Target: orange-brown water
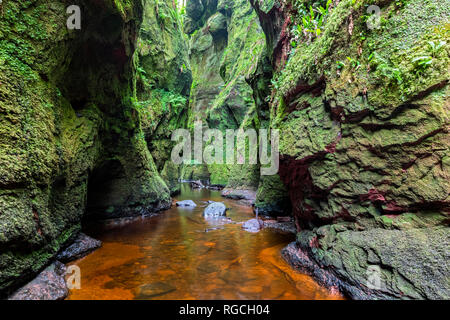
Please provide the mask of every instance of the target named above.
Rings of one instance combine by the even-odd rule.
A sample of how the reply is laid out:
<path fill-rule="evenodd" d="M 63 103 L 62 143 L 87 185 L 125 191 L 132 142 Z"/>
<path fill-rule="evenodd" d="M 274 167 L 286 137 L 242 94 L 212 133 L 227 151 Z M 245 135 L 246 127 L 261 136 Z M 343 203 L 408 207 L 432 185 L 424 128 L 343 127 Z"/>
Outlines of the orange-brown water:
<path fill-rule="evenodd" d="M 315 283 L 313 279 L 294 270 L 282 259 L 280 251 L 285 245 L 294 240 L 294 236 L 265 229 L 258 233 L 249 233 L 243 230 L 240 223 L 254 217 L 251 208 L 241 205 L 235 201 L 221 198 L 219 192 L 204 190 L 191 190 L 188 186 L 182 185 L 182 193 L 176 200 L 192 199 L 199 205 L 194 210 L 174 207 L 158 217 L 143 219 L 108 230 L 98 230 L 91 235 L 103 241 L 103 247 L 83 259 L 73 262 L 81 269 L 81 290 L 71 290 L 68 299 L 265 299 L 340 299 Z M 231 210 L 226 214 L 234 223 L 229 223 L 205 221 L 202 215 L 206 200 L 223 201 Z"/>

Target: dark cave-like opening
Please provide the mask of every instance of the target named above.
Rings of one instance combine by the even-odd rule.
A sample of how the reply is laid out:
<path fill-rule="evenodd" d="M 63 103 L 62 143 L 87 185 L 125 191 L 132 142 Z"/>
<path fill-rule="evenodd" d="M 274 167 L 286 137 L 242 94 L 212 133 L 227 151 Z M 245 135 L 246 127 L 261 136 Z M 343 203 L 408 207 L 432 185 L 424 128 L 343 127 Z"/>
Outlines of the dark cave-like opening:
<path fill-rule="evenodd" d="M 105 218 L 113 211 L 115 207 L 123 204 L 123 194 L 122 185 L 126 177 L 123 165 L 121 164 L 119 160 L 108 160 L 100 166 L 92 171 L 92 172 L 89 176 L 85 220 L 95 220 Z"/>

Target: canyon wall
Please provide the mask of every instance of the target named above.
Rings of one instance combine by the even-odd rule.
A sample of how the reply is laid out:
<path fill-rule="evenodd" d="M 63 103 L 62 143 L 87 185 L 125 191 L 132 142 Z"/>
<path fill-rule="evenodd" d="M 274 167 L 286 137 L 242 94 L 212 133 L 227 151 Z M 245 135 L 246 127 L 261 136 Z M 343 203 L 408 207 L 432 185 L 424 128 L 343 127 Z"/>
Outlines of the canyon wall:
<path fill-rule="evenodd" d="M 212 0 L 197 1 L 187 0 L 187 17 L 185 21 L 185 32 L 190 36 L 190 60 L 193 76 L 189 110 L 189 121 L 188 125 L 191 129 L 196 121 L 200 121 L 204 128 L 219 129 L 224 134 L 227 129 L 252 129 L 257 130 L 269 127 L 269 116 L 266 98 L 271 72 L 271 65 L 262 63 L 267 60 L 265 52 L 265 37 L 259 23 L 258 18 L 249 1 L 245 0 L 222 1 Z M 225 194 L 236 198 L 247 197 L 251 198 L 259 212 L 265 214 L 289 214 L 289 205 L 286 191 L 278 175 L 271 177 L 261 177 L 259 164 L 255 165 L 249 164 L 247 157 L 244 164 L 196 164 L 182 167 L 182 179 L 195 179 L 210 180 L 211 184 L 226 186 Z"/>
<path fill-rule="evenodd" d="M 147 0 L 144 9 L 142 25 L 139 32 L 135 62 L 137 66 L 136 89 L 136 103 L 141 113 L 142 125 L 146 140 L 158 170 L 170 189 L 171 194 L 179 193 L 179 184 L 180 168 L 171 161 L 171 151 L 174 144 L 171 140 L 172 133 L 177 129 L 187 127 L 189 97 L 192 81 L 188 51 L 188 40 L 183 31 L 183 15 L 172 0 Z"/>
<path fill-rule="evenodd" d="M 3 1 L 0 7 L 0 291 L 3 295 L 27 280 L 45 267 L 60 249 L 78 234 L 82 219 L 105 219 L 128 216 L 148 215 L 169 207 L 171 203 L 169 189 L 159 174 L 146 140 L 146 136 L 154 137 L 158 130 L 148 130 L 147 110 L 141 106 L 140 100 L 147 99 L 142 92 L 142 73 L 155 70 L 142 43 L 153 30 L 148 21 L 156 5 L 155 1 L 57 1 L 31 0 L 27 1 Z M 155 82 L 161 93 L 172 90 L 175 94 L 188 95 L 190 71 L 181 72 L 187 80 L 177 83 L 178 76 L 175 72 L 161 75 Z M 81 7 L 81 30 L 68 30 L 66 8 L 73 3 Z M 166 61 L 172 67 L 163 70 L 171 72 L 178 67 L 177 57 Z M 174 28 L 178 22 L 167 16 Z M 178 56 L 179 52 L 171 52 L 166 54 Z M 164 158 L 157 155 L 158 162 Z M 173 37 L 182 37 L 181 32 Z M 138 46 L 140 55 L 135 54 Z"/>
<path fill-rule="evenodd" d="M 281 177 L 289 193 L 298 230 L 297 242 L 284 249 L 284 255 L 294 266 L 315 276 L 322 284 L 341 291 L 353 298 L 448 299 L 450 295 L 449 270 L 449 192 L 450 188 L 449 135 L 449 45 L 448 41 L 449 1 L 328 1 L 305 1 L 252 1 L 266 35 L 268 57 L 274 71 L 270 96 L 270 126 L 280 130 Z M 377 5 L 380 10 L 380 20 L 369 20 L 368 5 Z M 379 286 L 373 287 L 368 281 L 373 276 L 378 277 Z"/>
<path fill-rule="evenodd" d="M 264 47 L 264 35 L 260 29 L 257 17 L 248 1 L 244 0 L 222 1 L 213 0 L 195 1 L 188 0 L 187 5 L 187 18 L 185 24 L 185 31 L 190 37 L 190 59 L 193 75 L 193 79 L 189 109 L 189 127 L 193 128 L 195 121 L 200 121 L 205 128 L 219 129 L 223 132 L 228 129 L 255 127 L 255 106 L 252 96 L 252 91 L 245 79 L 253 73 L 257 65 L 257 60 Z M 192 166 L 186 166 L 183 171 L 183 179 L 201 179 L 210 180 L 212 184 L 240 186 L 250 188 L 257 188 L 259 176 L 259 168 L 255 166 L 212 165 L 196 164 Z"/>

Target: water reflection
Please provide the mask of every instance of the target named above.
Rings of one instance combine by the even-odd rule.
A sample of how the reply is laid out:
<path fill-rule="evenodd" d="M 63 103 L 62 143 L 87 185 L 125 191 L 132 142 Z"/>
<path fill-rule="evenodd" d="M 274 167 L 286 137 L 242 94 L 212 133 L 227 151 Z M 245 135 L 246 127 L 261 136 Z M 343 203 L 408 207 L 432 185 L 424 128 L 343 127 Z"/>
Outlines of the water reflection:
<path fill-rule="evenodd" d="M 182 193 L 176 200 L 194 200 L 198 206 L 194 209 L 174 207 L 158 217 L 136 221 L 123 226 L 108 230 L 98 230 L 90 234 L 104 242 L 103 247 L 89 256 L 75 262 L 81 269 L 82 279 L 81 290 L 72 290 L 68 299 L 334 299 L 339 297 L 333 296 L 319 286 L 309 277 L 294 271 L 280 257 L 280 249 L 293 240 L 293 236 L 266 230 L 254 234 L 243 231 L 240 223 L 254 217 L 251 208 L 240 205 L 234 201 L 221 198 L 219 192 L 206 190 L 192 190 L 186 185 L 182 185 Z M 230 209 L 227 213 L 229 219 L 205 220 L 202 214 L 208 200 L 221 201 Z"/>

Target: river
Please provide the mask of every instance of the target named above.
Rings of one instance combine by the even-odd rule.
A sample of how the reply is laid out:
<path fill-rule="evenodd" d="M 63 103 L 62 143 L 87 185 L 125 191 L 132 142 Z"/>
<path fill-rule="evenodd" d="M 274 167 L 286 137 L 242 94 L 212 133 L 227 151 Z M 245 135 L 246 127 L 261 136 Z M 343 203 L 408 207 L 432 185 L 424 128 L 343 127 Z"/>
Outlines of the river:
<path fill-rule="evenodd" d="M 141 219 L 111 228 L 97 228 L 88 234 L 103 241 L 103 246 L 92 254 L 72 263 L 78 266 L 81 272 L 81 289 L 71 290 L 67 299 L 75 300 L 134 299 L 286 299 L 292 300 L 311 299 L 341 299 L 320 286 L 310 277 L 293 270 L 281 257 L 280 250 L 294 239 L 294 235 L 281 233 L 267 228 L 257 233 L 250 233 L 243 230 L 240 223 L 254 217 L 251 208 L 240 204 L 236 201 L 222 198 L 219 192 L 205 189 L 193 190 L 187 185 L 183 184 L 181 194 L 175 200 L 194 200 L 198 206 L 194 209 L 178 208 L 174 206 L 169 210 L 156 217 Z M 231 223 L 205 221 L 202 215 L 206 200 L 222 201 L 231 209 L 227 213 Z"/>

